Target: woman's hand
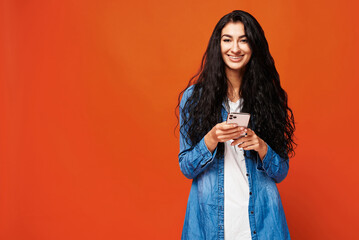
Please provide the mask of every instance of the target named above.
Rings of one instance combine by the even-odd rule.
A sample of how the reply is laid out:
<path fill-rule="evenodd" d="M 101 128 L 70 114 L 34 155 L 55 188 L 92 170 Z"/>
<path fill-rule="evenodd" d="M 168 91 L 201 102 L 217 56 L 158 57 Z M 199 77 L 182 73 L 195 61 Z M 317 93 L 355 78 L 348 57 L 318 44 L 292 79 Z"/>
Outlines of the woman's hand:
<path fill-rule="evenodd" d="M 247 133 L 247 135 L 246 136 L 242 136 L 238 139 L 234 140 L 231 145 L 233 146 L 238 145 L 239 148 L 243 148 L 245 150 L 253 150 L 257 151 L 262 161 L 267 152 L 267 145 L 261 138 L 256 135 L 254 131 L 248 128 L 247 128 L 243 131 Z"/>
<path fill-rule="evenodd" d="M 205 136 L 204 140 L 207 147 L 212 153 L 217 146 L 219 142 L 224 142 L 228 141 L 232 139 L 235 139 L 239 137 L 246 132 L 244 127 L 240 127 L 235 124 L 227 124 L 226 122 L 222 122 L 215 125 Z"/>

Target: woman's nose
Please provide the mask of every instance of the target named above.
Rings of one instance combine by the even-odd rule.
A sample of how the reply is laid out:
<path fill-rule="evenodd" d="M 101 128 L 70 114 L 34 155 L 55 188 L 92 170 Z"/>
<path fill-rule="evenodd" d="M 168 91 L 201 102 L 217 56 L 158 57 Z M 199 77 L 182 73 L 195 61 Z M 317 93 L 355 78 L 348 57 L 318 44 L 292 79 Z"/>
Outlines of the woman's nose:
<path fill-rule="evenodd" d="M 234 42 L 234 43 L 231 50 L 233 53 L 237 53 L 240 52 L 240 49 L 237 42 Z"/>

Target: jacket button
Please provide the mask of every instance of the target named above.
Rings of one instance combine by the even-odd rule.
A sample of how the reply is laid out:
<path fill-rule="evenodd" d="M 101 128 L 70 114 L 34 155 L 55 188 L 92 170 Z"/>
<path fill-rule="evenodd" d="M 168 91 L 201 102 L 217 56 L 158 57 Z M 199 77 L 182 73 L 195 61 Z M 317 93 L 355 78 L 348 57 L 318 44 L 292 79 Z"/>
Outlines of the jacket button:
<path fill-rule="evenodd" d="M 256 231 L 253 231 L 254 234 L 256 234 Z"/>
<path fill-rule="evenodd" d="M 248 193 L 251 195 L 252 195 L 252 192 Z"/>
<path fill-rule="evenodd" d="M 252 214 L 255 212 L 251 211 L 251 215 Z"/>
<path fill-rule="evenodd" d="M 246 175 L 247 176 L 249 176 L 248 172 Z"/>

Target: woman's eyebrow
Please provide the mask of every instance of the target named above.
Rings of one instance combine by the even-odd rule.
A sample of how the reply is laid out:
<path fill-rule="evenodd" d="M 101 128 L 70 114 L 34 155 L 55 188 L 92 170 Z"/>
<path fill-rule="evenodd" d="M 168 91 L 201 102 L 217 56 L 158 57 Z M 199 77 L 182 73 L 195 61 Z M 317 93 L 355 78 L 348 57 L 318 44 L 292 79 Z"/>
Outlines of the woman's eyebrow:
<path fill-rule="evenodd" d="M 228 34 L 224 34 L 223 33 L 222 38 L 224 37 L 228 37 L 233 38 L 233 36 Z M 239 38 L 248 37 L 245 35 L 245 34 L 238 37 Z"/>

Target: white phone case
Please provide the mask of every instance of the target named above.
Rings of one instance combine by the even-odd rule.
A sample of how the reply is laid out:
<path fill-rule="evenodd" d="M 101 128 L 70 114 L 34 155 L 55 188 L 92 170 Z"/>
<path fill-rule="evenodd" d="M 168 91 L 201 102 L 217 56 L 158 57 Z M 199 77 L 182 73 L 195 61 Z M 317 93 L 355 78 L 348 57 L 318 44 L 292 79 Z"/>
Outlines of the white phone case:
<path fill-rule="evenodd" d="M 248 113 L 230 113 L 228 114 L 227 123 L 230 124 L 234 123 L 241 127 L 248 127 L 249 120 L 250 118 L 250 114 Z"/>

